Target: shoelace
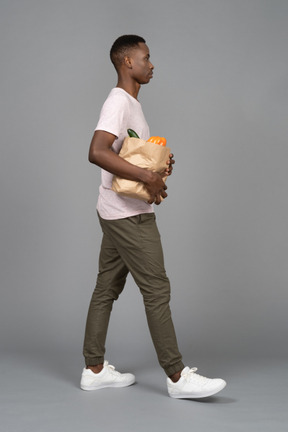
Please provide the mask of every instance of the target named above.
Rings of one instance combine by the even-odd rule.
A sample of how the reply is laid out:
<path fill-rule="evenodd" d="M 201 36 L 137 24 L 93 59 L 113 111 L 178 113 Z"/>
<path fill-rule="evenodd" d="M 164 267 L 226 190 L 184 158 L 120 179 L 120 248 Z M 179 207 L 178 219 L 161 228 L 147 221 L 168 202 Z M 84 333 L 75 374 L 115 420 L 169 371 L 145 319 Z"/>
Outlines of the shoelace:
<path fill-rule="evenodd" d="M 109 362 L 105 360 L 104 362 L 104 366 L 108 367 L 112 373 L 116 375 L 120 375 L 121 374 L 117 371 L 116 371 L 114 366 L 108 363 Z"/>
<path fill-rule="evenodd" d="M 199 369 L 195 367 L 190 369 L 185 372 L 183 371 L 181 375 L 181 376 L 185 378 L 186 381 L 190 381 L 190 379 L 196 380 L 200 382 L 200 381 L 202 382 L 207 381 L 207 378 L 196 373 L 196 371 Z"/>

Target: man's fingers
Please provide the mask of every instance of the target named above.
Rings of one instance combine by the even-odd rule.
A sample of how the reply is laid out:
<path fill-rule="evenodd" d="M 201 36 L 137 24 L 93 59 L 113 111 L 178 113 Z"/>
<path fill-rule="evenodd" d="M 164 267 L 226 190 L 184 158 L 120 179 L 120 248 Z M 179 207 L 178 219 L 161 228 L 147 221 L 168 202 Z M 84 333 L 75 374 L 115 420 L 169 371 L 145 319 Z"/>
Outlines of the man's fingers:
<path fill-rule="evenodd" d="M 147 202 L 150 204 L 156 203 L 154 204 L 159 205 L 162 201 L 162 199 L 165 199 L 168 195 L 165 191 L 167 188 L 166 184 L 161 191 L 153 197 L 151 197 Z"/>
<path fill-rule="evenodd" d="M 173 168 L 173 164 L 175 164 L 175 160 L 173 159 L 174 155 L 171 153 L 170 152 L 169 157 L 170 158 L 166 163 L 168 166 L 165 171 L 165 173 L 168 177 L 169 176 L 172 174 Z"/>
<path fill-rule="evenodd" d="M 157 195 L 155 200 L 155 204 L 158 205 L 161 203 L 161 199 L 160 195 Z"/>
<path fill-rule="evenodd" d="M 169 159 L 166 163 L 169 165 L 171 165 L 175 164 L 175 160 L 173 159 L 174 155 L 172 154 L 173 153 L 169 154 Z"/>
<path fill-rule="evenodd" d="M 165 198 L 169 195 L 163 190 L 161 191 L 161 195 L 164 199 Z"/>

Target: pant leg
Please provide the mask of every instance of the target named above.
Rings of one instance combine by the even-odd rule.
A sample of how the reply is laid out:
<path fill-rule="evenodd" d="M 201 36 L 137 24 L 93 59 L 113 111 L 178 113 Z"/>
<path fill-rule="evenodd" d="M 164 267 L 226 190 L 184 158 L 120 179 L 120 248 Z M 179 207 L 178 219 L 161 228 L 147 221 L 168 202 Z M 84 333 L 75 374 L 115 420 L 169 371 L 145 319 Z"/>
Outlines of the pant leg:
<path fill-rule="evenodd" d="M 109 234 L 104 233 L 103 236 L 99 258 L 99 270 L 95 289 L 92 296 L 88 312 L 85 334 L 83 353 L 86 365 L 89 366 L 100 364 L 104 362 L 105 344 L 110 316 L 114 301 L 117 300 L 124 287 L 128 272 L 127 268 L 110 238 Z"/>
<path fill-rule="evenodd" d="M 99 218 L 104 233 L 109 233 L 124 263 L 131 273 L 143 296 L 144 305 L 150 332 L 157 354 L 159 362 L 162 367 L 168 376 L 184 368 L 178 347 L 169 304 L 170 298 L 170 284 L 164 266 L 163 254 L 160 236 L 155 220 L 155 216 L 153 212 L 152 214 L 144 214 L 124 219 L 110 221 Z"/>

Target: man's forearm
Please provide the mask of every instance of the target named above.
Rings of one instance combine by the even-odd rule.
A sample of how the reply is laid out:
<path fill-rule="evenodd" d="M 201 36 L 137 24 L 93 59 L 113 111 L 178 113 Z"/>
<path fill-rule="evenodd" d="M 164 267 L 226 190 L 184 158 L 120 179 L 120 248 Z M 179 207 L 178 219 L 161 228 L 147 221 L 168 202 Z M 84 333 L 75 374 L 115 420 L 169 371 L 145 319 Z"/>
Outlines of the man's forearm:
<path fill-rule="evenodd" d="M 138 181 L 145 183 L 149 183 L 152 179 L 153 173 L 143 168 L 138 167 L 126 161 L 118 155 L 109 149 L 105 149 L 97 151 L 93 151 L 89 153 L 89 161 L 94 164 L 113 174 L 125 179 L 129 180 Z"/>

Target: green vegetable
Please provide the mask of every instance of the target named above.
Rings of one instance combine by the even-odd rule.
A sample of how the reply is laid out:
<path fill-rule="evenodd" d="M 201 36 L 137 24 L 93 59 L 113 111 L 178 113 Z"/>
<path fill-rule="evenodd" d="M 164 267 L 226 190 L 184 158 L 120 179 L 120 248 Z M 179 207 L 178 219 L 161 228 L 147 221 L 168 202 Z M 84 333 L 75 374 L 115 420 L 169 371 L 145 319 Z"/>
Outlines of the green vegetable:
<path fill-rule="evenodd" d="M 129 137 L 138 138 L 139 140 L 139 137 L 137 133 L 135 131 L 131 129 L 127 129 L 127 134 L 128 132 Z"/>

